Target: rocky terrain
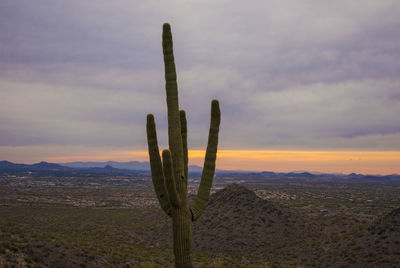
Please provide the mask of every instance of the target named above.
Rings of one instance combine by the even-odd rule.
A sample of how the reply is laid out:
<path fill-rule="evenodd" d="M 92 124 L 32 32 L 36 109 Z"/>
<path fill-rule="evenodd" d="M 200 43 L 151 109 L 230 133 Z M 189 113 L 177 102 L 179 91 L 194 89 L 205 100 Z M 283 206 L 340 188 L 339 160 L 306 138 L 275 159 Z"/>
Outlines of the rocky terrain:
<path fill-rule="evenodd" d="M 400 188 L 395 182 L 353 181 L 318 179 L 307 180 L 295 178 L 279 179 L 253 177 L 247 180 L 242 174 L 239 179 L 230 177 L 216 178 L 216 185 L 205 212 L 193 225 L 193 260 L 198 267 L 396 267 L 400 260 L 400 211 L 398 207 Z M 169 219 L 158 206 L 150 178 L 115 176 L 54 177 L 48 174 L 37 177 L 29 175 L 0 178 L 0 263 L 0 267 L 169 267 L 173 264 L 171 224 Z M 233 180 L 241 183 L 226 183 Z"/>
<path fill-rule="evenodd" d="M 211 196 L 207 209 L 201 217 L 193 225 L 193 245 L 196 250 L 231 254 L 251 259 L 267 259 L 272 265 L 281 266 L 302 265 L 306 267 L 395 267 L 400 261 L 400 209 L 395 209 L 381 219 L 370 224 L 349 225 L 339 222 L 329 225 L 322 221 L 308 216 L 298 214 L 290 209 L 260 198 L 252 191 L 238 184 L 231 184 Z M 170 222 L 166 219 L 155 228 L 166 231 L 156 230 L 163 235 L 155 239 L 166 246 L 172 243 L 169 232 Z"/>
<path fill-rule="evenodd" d="M 275 248 L 281 248 L 287 245 L 288 241 L 295 243 L 302 237 L 305 237 L 299 229 L 298 217 L 266 200 L 261 199 L 252 191 L 238 184 L 232 184 L 221 190 L 211 196 L 207 209 L 200 219 L 194 223 L 193 230 L 193 238 L 195 247 L 202 250 L 228 252 L 239 254 L 266 254 Z"/>

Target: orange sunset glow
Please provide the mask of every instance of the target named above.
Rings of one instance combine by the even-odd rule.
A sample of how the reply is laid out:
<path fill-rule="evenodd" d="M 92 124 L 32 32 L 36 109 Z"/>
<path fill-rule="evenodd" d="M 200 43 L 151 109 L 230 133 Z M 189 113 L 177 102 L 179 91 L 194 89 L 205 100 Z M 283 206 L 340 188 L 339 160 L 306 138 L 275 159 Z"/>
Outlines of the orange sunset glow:
<path fill-rule="evenodd" d="M 219 150 L 217 160 L 217 168 L 221 169 L 230 170 L 272 171 L 279 172 L 302 171 L 309 171 L 331 173 L 353 173 L 351 172 L 366 174 L 389 174 L 400 173 L 400 152 L 380 151 L 300 151 L 278 150 Z M 47 158 L 46 161 L 59 163 L 77 161 L 106 161 L 110 160 L 121 161 L 148 161 L 148 155 L 146 151 L 122 151 L 102 155 L 98 153 L 95 155 L 76 155 L 53 157 Z M 205 151 L 201 150 L 189 150 L 190 163 L 188 164 L 201 166 L 203 162 Z"/>

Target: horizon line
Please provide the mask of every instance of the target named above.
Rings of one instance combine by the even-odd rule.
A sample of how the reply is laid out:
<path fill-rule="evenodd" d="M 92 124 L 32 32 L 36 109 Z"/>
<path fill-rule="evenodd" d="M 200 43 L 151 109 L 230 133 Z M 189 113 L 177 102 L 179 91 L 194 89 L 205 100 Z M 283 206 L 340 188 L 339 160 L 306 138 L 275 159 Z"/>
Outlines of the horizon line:
<path fill-rule="evenodd" d="M 399 173 L 380 174 L 358 173 L 354 172 L 348 173 L 333 172 L 335 173 L 317 171 L 305 170 L 296 170 L 284 171 L 262 170 L 258 170 L 236 169 L 226 169 L 216 168 L 216 170 L 224 171 L 241 172 L 253 172 L 257 173 L 270 172 L 278 174 L 279 173 L 309 173 L 315 175 L 343 175 L 347 176 L 353 174 L 365 176 L 388 176 L 392 175 L 396 176 L 400 176 Z M 109 162 L 126 163 L 134 162 L 145 163 L 149 163 L 149 161 L 140 161 L 136 160 L 126 161 L 117 161 L 113 160 L 99 161 L 76 161 L 61 163 L 63 162 L 55 162 L 41 161 L 30 164 L 24 163 L 17 163 L 2 159 L 0 162 L 8 162 L 13 164 L 32 165 L 41 163 L 56 164 L 60 165 L 72 163 L 91 163 L 89 162 L 98 163 L 105 163 Z M 196 165 L 188 165 L 190 166 L 194 166 L 202 168 L 202 166 Z"/>
<path fill-rule="evenodd" d="M 376 174 L 387 175 L 400 173 L 400 151 L 333 150 L 233 150 L 219 149 L 217 155 L 217 169 L 227 170 L 264 171 L 269 170 L 273 172 L 287 172 L 299 170 L 308 170 L 314 172 L 333 174 L 349 174 L 353 173 L 364 174 Z M 75 150 L 64 153 L 66 155 L 60 155 L 61 148 L 50 153 L 46 151 L 42 152 L 37 148 L 33 148 L 28 152 L 24 147 L 25 156 L 31 155 L 31 158 L 12 157 L 13 154 L 4 154 L 0 157 L 9 159 L 14 162 L 37 163 L 35 162 L 45 161 L 54 163 L 81 162 L 120 161 L 118 162 L 135 161 L 149 161 L 147 151 L 141 151 L 93 150 L 85 150 L 85 154 L 79 154 L 78 152 L 83 150 Z M 194 165 L 203 166 L 205 150 L 189 150 L 189 157 L 190 165 Z"/>

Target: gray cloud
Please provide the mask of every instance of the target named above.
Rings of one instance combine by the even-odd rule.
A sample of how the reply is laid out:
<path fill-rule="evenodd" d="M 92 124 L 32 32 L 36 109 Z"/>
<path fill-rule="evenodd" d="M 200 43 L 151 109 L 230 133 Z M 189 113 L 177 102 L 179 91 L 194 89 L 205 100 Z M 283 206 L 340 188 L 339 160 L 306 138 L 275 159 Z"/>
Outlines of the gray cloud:
<path fill-rule="evenodd" d="M 150 112 L 155 114 L 162 146 L 166 146 L 166 121 L 161 42 L 161 24 L 170 20 L 173 29 L 181 105 L 188 112 L 190 145 L 194 148 L 204 148 L 207 139 L 210 102 L 212 98 L 220 98 L 222 110 L 221 148 L 238 149 L 320 149 L 399 150 L 400 78 L 400 37 L 397 32 L 400 26 L 399 1 L 364 1 L 362 5 L 345 1 L 323 2 L 314 0 L 304 1 L 253 1 L 251 5 L 238 1 L 145 1 L 98 1 L 94 2 L 41 0 L 35 1 L 17 1 L 5 0 L 0 5 L 0 146 L 8 146 L 48 144 L 59 145 L 110 146 L 131 149 L 145 149 L 145 115 Z"/>

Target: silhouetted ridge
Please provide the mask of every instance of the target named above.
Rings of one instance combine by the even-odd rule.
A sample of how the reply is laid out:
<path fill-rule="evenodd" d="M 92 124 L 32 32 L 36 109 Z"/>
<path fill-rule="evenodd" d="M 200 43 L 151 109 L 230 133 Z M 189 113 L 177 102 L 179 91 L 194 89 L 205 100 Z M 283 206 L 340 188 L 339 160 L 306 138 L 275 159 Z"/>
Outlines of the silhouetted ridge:
<path fill-rule="evenodd" d="M 52 163 L 50 163 L 43 161 L 42 162 L 34 164 L 33 164 L 30 166 L 35 168 L 42 169 L 50 169 L 67 170 L 71 168 L 69 168 L 58 164 Z"/>
<path fill-rule="evenodd" d="M 395 232 L 400 234 L 400 208 L 398 208 L 393 210 L 387 214 L 375 223 L 370 229 L 371 231 L 375 231 L 379 233 L 382 233 Z"/>
<path fill-rule="evenodd" d="M 382 220 L 384 222 L 390 222 L 396 224 L 398 226 L 400 226 L 400 208 L 398 208 L 393 210 L 385 216 Z"/>
<path fill-rule="evenodd" d="M 250 190 L 245 187 L 235 183 L 229 185 L 225 188 L 216 192 L 210 199 L 209 205 L 210 205 L 215 202 L 228 201 L 239 202 L 240 200 L 248 202 L 249 201 L 254 201 L 258 198 L 254 192 Z"/>
<path fill-rule="evenodd" d="M 61 171 L 70 170 L 70 168 L 57 164 L 53 163 L 49 163 L 44 161 L 30 165 L 26 164 L 17 164 L 7 161 L 0 161 L 0 170 L 11 170 L 18 171 L 16 170 L 23 171 L 37 171 L 54 170 Z"/>
<path fill-rule="evenodd" d="M 110 165 L 107 165 L 103 168 L 106 169 L 110 169 L 108 170 L 114 169 L 114 167 Z"/>
<path fill-rule="evenodd" d="M 27 166 L 28 165 L 20 164 L 16 164 L 8 161 L 2 160 L 4 161 L 0 161 L 0 169 L 21 169 Z"/>
<path fill-rule="evenodd" d="M 284 213 L 282 209 L 276 206 L 269 201 L 261 199 L 252 191 L 243 186 L 236 184 L 231 184 L 225 188 L 216 192 L 210 199 L 206 210 L 202 217 L 194 223 L 193 231 L 194 241 L 194 245 L 197 249 L 224 252 L 233 252 L 238 253 L 260 251 L 261 248 L 264 253 L 270 246 L 269 240 L 274 239 L 275 241 L 274 246 L 287 244 L 287 239 L 294 239 L 297 235 L 297 229 L 292 224 L 288 214 Z M 296 221 L 293 217 L 292 222 Z"/>
<path fill-rule="evenodd" d="M 229 185 L 225 188 L 217 192 L 213 195 L 211 197 L 208 204 L 207 209 L 214 208 L 219 211 L 218 212 L 226 214 L 228 212 L 236 213 L 240 210 L 246 211 L 250 213 L 258 214 L 262 215 L 266 213 L 274 213 L 274 215 L 281 215 L 282 213 L 279 209 L 275 208 L 269 201 L 261 199 L 252 191 L 241 185 L 235 183 Z"/>

